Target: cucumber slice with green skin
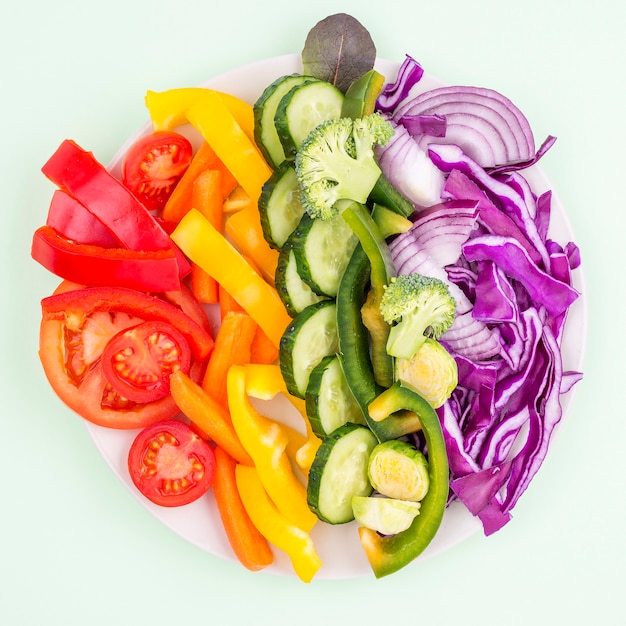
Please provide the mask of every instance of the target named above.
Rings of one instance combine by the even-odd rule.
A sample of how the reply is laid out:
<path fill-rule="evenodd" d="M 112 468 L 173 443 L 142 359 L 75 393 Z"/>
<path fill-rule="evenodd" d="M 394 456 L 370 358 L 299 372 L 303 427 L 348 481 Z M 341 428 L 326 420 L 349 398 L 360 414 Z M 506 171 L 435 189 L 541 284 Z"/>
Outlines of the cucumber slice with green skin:
<path fill-rule="evenodd" d="M 334 355 L 322 360 L 311 372 L 305 399 L 307 416 L 311 425 L 313 432 L 321 438 L 325 438 L 341 426 L 347 423 L 365 424 L 362 412 L 348 385 L 338 356 Z"/>
<path fill-rule="evenodd" d="M 338 348 L 336 306 L 334 300 L 325 300 L 307 307 L 298 314 L 284 332 L 280 342 L 279 358 L 281 371 L 288 390 L 294 396 L 304 399 L 311 371 L 323 358 L 337 353 Z"/>
<path fill-rule="evenodd" d="M 342 524 L 354 520 L 352 501 L 354 496 L 369 496 L 373 490 L 367 475 L 367 467 L 370 454 L 377 442 L 376 437 L 367 427 L 355 424 L 345 424 L 337 429 L 323 441 L 317 452 L 309 473 L 307 489 L 307 499 L 309 506 L 321 520 L 331 524 Z"/>
<path fill-rule="evenodd" d="M 353 513 L 356 521 L 361 525 L 384 535 L 394 535 L 409 528 L 414 519 L 420 512 L 420 503 L 391 498 L 372 496 L 354 496 L 352 500 Z"/>
<path fill-rule="evenodd" d="M 305 211 L 300 200 L 300 188 L 292 162 L 284 161 L 272 174 L 264 185 L 258 202 L 262 231 L 267 242 L 273 249 L 281 249 L 287 239 L 299 223 Z"/>
<path fill-rule="evenodd" d="M 297 74 L 291 74 L 279 78 L 267 86 L 253 107 L 254 123 L 254 138 L 265 159 L 273 168 L 277 168 L 285 159 L 285 154 L 275 126 L 274 120 L 278 106 L 281 100 L 293 87 L 306 81 L 316 80 L 314 78 Z"/>
<path fill-rule="evenodd" d="M 299 274 L 315 293 L 332 297 L 336 296 L 342 276 L 356 246 L 358 239 L 348 224 L 342 219 L 341 215 L 329 221 L 314 219 L 305 213 L 293 233 L 293 245 Z"/>
<path fill-rule="evenodd" d="M 303 141 L 311 131 L 321 123 L 327 120 L 340 118 L 344 97 L 342 92 L 330 83 L 320 80 L 309 80 L 295 86 L 283 96 L 278 105 L 274 119 L 274 122 L 286 159 L 294 158 Z"/>
<path fill-rule="evenodd" d="M 288 239 L 283 246 L 279 254 L 275 276 L 275 285 L 277 292 L 287 311 L 291 317 L 294 317 L 308 306 L 327 299 L 325 296 L 321 296 L 312 291 L 309 285 L 303 281 L 298 272 L 295 254 L 290 238 Z"/>

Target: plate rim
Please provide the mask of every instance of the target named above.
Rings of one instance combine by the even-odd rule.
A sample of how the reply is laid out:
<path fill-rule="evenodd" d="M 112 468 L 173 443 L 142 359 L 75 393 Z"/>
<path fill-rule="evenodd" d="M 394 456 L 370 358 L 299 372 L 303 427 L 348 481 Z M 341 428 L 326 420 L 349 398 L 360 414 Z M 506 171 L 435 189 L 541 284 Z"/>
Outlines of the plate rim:
<path fill-rule="evenodd" d="M 129 476 L 124 475 L 120 468 L 124 466 L 120 458 L 111 457 L 109 437 L 114 436 L 119 440 L 119 448 L 128 450 L 129 443 L 138 431 L 112 431 L 83 420 L 96 448 L 109 468 L 143 508 L 147 510 L 164 526 L 189 543 L 217 558 L 238 564 L 220 523 L 206 529 L 218 535 L 219 544 L 210 546 L 180 529 L 180 512 L 198 511 L 204 499 L 175 511 L 154 505 L 142 496 L 133 486 Z M 432 543 L 415 561 L 423 561 L 457 546 L 479 532 L 483 525 L 458 501 L 454 501 L 447 508 L 441 528 Z M 271 68 L 277 78 L 288 73 L 302 71 L 301 56 L 295 52 L 256 60 L 226 70 L 201 82 L 195 86 L 218 89 L 245 74 L 255 73 L 253 84 Z M 582 372 L 586 353 L 588 317 L 584 268 L 583 264 L 574 271 L 575 287 L 581 294 L 573 306 L 577 306 L 578 332 L 582 334 L 575 365 Z M 326 562 L 315 576 L 315 580 L 330 580 L 360 578 L 373 575 L 363 552 L 355 567 L 336 570 Z M 556 208 L 561 224 L 571 241 L 576 241 L 571 221 L 558 194 L 544 170 L 537 164 L 528 169 L 544 186 L 552 190 L 553 216 Z M 149 120 L 141 126 L 122 144 L 107 166 L 113 171 L 119 168 L 123 155 L 131 144 L 140 136 L 150 131 L 152 127 Z M 265 573 L 295 578 L 295 573 L 286 555 L 274 549 L 275 563 L 261 571 Z M 386 82 L 393 82 L 401 63 L 383 58 L 377 58 L 375 66 L 386 78 Z M 575 385 L 566 395 L 561 396 L 562 414 L 560 422 L 552 437 L 551 446 L 569 412 L 579 385 Z M 462 532 L 442 544 L 441 535 L 454 523 L 463 523 Z M 433 86 L 449 84 L 426 72 L 422 80 L 427 89 Z M 250 103 L 250 83 L 233 95 L 238 95 Z M 220 521 L 214 501 L 208 508 L 212 521 Z M 312 532 L 315 544 L 325 539 L 316 537 L 321 521 Z M 572 330 L 569 311 L 565 331 Z M 344 530 L 356 526 L 355 521 L 343 526 Z M 271 80 L 264 79 L 264 84 L 269 85 Z M 355 527 L 353 535 L 357 535 Z"/>

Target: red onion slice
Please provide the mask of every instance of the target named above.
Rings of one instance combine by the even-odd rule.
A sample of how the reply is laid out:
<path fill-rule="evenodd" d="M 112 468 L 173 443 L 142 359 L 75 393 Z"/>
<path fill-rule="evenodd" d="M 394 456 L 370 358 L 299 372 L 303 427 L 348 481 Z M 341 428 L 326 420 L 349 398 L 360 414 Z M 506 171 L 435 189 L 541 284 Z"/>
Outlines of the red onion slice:
<path fill-rule="evenodd" d="M 431 143 L 454 143 L 459 145 L 483 167 L 492 168 L 535 159 L 535 149 L 534 138 L 528 121 L 521 111 L 506 97 L 494 90 L 485 88 L 466 86 L 452 86 L 433 89 L 403 101 L 393 113 L 393 120 L 400 123 L 404 116 L 443 116 L 446 121 L 446 137 L 434 139 L 429 135 L 419 135 L 418 144 L 424 148 Z"/>

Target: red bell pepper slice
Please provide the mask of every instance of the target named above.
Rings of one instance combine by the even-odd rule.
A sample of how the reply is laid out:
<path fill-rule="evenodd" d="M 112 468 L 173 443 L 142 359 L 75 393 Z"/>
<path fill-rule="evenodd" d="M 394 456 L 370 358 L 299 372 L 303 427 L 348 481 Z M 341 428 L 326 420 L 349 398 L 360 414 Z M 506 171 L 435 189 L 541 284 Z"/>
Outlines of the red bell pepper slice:
<path fill-rule="evenodd" d="M 153 251 L 173 249 L 179 265 L 179 275 L 186 275 L 190 270 L 189 263 L 151 213 L 134 197 L 132 193 L 101 164 L 97 161 L 92 153 L 84 150 L 73 141 L 65 139 L 42 168 L 44 175 L 52 182 L 78 200 L 109 229 L 123 246 L 136 251 Z"/>
<path fill-rule="evenodd" d="M 80 323 L 89 315 L 98 311 L 112 311 L 123 312 L 146 321 L 164 321 L 169 323 L 184 335 L 188 342 L 194 358 L 200 360 L 206 359 L 214 348 L 214 340 L 209 331 L 176 306 L 165 301 L 158 297 L 127 288 L 99 287 L 89 287 L 84 289 L 61 292 L 44 298 L 41 302 L 43 321 L 51 320 Z"/>
<path fill-rule="evenodd" d="M 120 244 L 108 228 L 94 215 L 90 212 L 77 200 L 63 190 L 57 189 L 53 194 L 48 211 L 46 225 L 50 226 L 60 235 L 70 240 L 83 244 L 89 244 L 107 248 L 118 248 Z"/>
<path fill-rule="evenodd" d="M 46 225 L 37 229 L 32 238 L 31 257 L 57 276 L 81 285 L 98 286 L 123 287 L 144 291 L 171 291 L 180 289 L 179 269 L 173 250 L 149 251 L 135 251 L 122 248 L 106 248 L 94 245 L 75 242 L 60 235 L 50 226 Z"/>

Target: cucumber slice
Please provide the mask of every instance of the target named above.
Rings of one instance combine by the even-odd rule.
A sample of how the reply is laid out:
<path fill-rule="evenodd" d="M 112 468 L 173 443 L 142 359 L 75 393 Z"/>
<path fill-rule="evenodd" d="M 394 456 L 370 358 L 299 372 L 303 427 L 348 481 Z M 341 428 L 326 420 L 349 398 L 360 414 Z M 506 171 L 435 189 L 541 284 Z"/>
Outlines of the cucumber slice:
<path fill-rule="evenodd" d="M 304 400 L 311 371 L 324 357 L 336 354 L 338 346 L 336 311 L 336 306 L 334 300 L 325 300 L 307 307 L 299 313 L 285 331 L 281 339 L 279 357 L 281 371 L 289 393 Z"/>
<path fill-rule="evenodd" d="M 313 129 L 326 120 L 340 118 L 344 97 L 343 93 L 330 83 L 320 80 L 307 80 L 301 84 L 293 86 L 283 97 L 278 105 L 274 119 L 274 124 L 286 158 L 294 158 L 302 142 Z"/>
<path fill-rule="evenodd" d="M 363 414 L 348 385 L 338 356 L 334 355 L 322 360 L 311 372 L 305 398 L 307 415 L 313 431 L 319 437 L 324 438 L 346 423 L 365 424 Z"/>
<path fill-rule="evenodd" d="M 326 299 L 326 296 L 321 296 L 312 291 L 309 285 L 303 281 L 298 272 L 293 246 L 288 239 L 283 246 L 279 254 L 275 276 L 275 285 L 277 292 L 287 311 L 291 317 L 294 317 L 308 306 Z"/>
<path fill-rule="evenodd" d="M 340 215 L 335 219 L 326 221 L 314 219 L 305 213 L 293 234 L 293 245 L 299 274 L 315 293 L 332 297 L 337 295 L 339 284 L 358 241 L 357 237 L 350 227 Z"/>
<path fill-rule="evenodd" d="M 373 490 L 367 475 L 367 467 L 370 454 L 377 442 L 376 437 L 367 427 L 355 424 L 345 424 L 337 429 L 323 441 L 317 452 L 309 473 L 307 489 L 307 498 L 309 506 L 321 520 L 331 524 L 342 524 L 354 520 L 352 501 L 354 496 L 366 496 L 371 494 Z"/>
<path fill-rule="evenodd" d="M 355 519 L 359 524 L 384 535 L 392 535 L 407 530 L 420 511 L 421 503 L 384 497 L 370 496 L 353 496 L 352 501 L 352 506 Z"/>
<path fill-rule="evenodd" d="M 280 249 L 298 224 L 305 211 L 300 200 L 300 188 L 292 162 L 284 161 L 272 174 L 268 180 L 263 186 L 258 205 L 260 214 L 260 220 L 264 236 L 269 245 L 275 249 Z"/>
<path fill-rule="evenodd" d="M 259 98 L 253 106 L 254 124 L 254 138 L 265 159 L 273 168 L 277 168 L 285 159 L 285 154 L 274 123 L 274 118 L 279 104 L 284 95 L 288 93 L 293 87 L 306 81 L 315 80 L 311 77 L 295 74 L 291 74 L 279 78 L 266 87 Z"/>

